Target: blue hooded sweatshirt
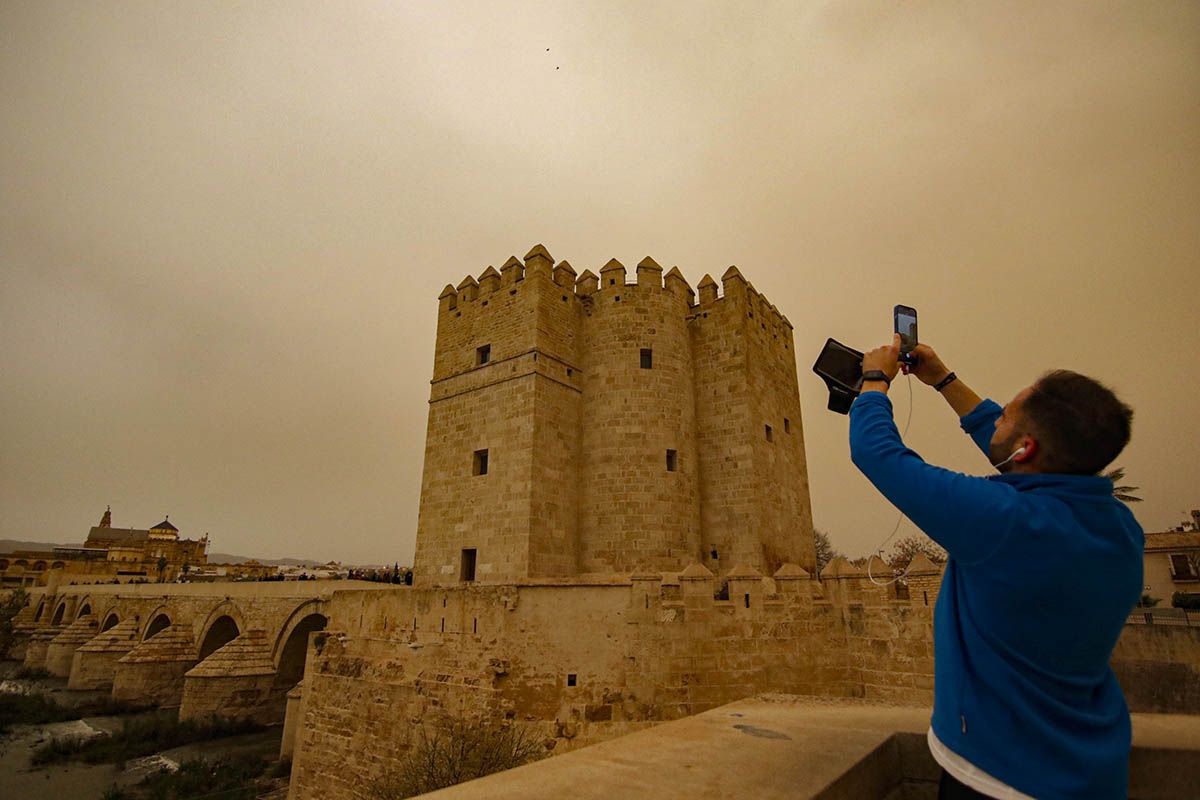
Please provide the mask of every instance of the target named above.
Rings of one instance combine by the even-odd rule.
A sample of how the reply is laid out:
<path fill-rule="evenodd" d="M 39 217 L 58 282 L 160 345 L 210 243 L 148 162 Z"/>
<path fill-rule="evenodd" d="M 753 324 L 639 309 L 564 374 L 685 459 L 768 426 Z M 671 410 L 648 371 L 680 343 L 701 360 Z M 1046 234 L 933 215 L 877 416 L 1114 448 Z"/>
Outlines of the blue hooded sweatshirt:
<path fill-rule="evenodd" d="M 1003 474 L 977 478 L 931 465 L 904 445 L 893 421 L 891 401 L 883 392 L 864 392 L 850 410 L 850 443 L 853 462 L 886 498 L 950 554 L 934 614 L 935 688 L 931 727 L 943 744 L 972 764 L 1023 793 L 1041 798 L 1126 798 L 1131 731 L 1127 705 L 1109 662 L 1127 616 L 1141 596 L 1143 531 L 1129 510 L 1113 496 L 1113 484 L 1105 477 L 1058 474 Z M 963 429 L 987 456 L 1001 408 L 987 399 L 960 420 Z"/>

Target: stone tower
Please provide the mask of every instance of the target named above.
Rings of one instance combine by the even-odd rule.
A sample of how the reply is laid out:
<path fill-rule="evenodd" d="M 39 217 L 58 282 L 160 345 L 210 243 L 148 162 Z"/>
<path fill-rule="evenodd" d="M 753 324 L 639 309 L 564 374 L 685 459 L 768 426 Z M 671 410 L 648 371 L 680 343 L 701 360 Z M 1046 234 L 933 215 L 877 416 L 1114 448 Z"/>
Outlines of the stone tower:
<path fill-rule="evenodd" d="M 771 574 L 785 561 L 816 570 L 797 378 L 790 323 L 731 266 L 722 277 L 722 291 L 708 275 L 698 284 L 699 299 L 676 267 L 666 273 L 649 257 L 638 263 L 633 283 L 620 261 L 578 275 L 567 261 L 556 263 L 541 244 L 519 261 L 514 257 L 441 292 L 414 571 L 417 584 L 482 581 L 490 583 L 647 569 L 675 571 L 699 560 L 719 575 L 740 564 Z"/>

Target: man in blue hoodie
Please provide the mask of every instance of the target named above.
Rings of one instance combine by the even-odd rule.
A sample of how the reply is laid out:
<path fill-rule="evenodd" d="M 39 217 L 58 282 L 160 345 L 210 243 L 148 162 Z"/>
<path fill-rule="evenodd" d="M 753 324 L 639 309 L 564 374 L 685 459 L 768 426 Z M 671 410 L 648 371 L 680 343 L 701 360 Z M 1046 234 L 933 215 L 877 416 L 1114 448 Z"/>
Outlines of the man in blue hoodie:
<path fill-rule="evenodd" d="M 1127 616 L 1141 595 L 1143 532 L 1125 505 L 1114 498 L 1112 482 L 1097 474 L 1117 456 L 1129 441 L 1132 411 L 1099 382 L 1066 370 L 1049 372 L 1003 407 L 981 398 L 951 372 L 928 345 L 917 346 L 912 374 L 941 393 L 960 419 L 962 428 L 1002 474 L 979 478 L 930 465 L 900 440 L 887 390 L 900 369 L 898 339 L 864 355 L 862 392 L 850 410 L 850 443 L 853 462 L 889 501 L 950 554 L 934 613 L 935 699 L 928 739 L 932 754 L 943 768 L 940 798 L 972 797 L 1105 800 L 1126 797 L 1131 728 L 1128 710 L 1109 661 Z"/>

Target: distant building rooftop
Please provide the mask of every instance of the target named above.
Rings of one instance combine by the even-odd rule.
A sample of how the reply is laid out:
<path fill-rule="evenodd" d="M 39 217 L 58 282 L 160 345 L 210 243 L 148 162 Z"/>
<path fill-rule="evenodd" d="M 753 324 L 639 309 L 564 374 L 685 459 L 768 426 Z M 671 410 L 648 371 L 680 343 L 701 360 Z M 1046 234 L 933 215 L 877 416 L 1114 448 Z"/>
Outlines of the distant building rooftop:
<path fill-rule="evenodd" d="M 1145 534 L 1145 551 L 1149 552 L 1176 549 L 1200 548 L 1200 531 L 1168 531 Z"/>

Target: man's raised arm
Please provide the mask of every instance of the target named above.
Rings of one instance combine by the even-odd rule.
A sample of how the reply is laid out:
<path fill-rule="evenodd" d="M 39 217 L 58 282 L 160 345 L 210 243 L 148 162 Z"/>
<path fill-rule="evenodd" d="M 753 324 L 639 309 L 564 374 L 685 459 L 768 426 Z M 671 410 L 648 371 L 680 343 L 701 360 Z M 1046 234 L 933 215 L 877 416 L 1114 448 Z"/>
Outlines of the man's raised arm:
<path fill-rule="evenodd" d="M 916 364 L 907 370 L 925 384 L 938 388 L 939 392 L 959 417 L 965 417 L 982 402 L 982 398 L 956 376 L 951 380 L 952 371 L 948 369 L 934 350 L 926 344 L 918 344 L 912 352 L 917 359 Z"/>

